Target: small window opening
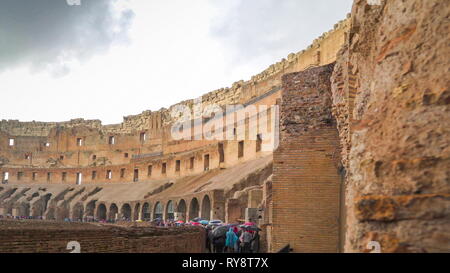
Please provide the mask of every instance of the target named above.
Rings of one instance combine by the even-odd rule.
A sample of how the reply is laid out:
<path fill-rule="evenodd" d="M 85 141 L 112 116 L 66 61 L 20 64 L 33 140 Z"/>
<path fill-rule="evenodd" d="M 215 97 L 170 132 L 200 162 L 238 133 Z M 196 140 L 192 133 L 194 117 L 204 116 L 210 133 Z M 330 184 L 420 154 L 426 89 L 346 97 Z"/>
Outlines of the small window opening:
<path fill-rule="evenodd" d="M 114 145 L 115 143 L 115 137 L 114 136 L 110 136 L 109 139 L 109 143 L 110 145 Z"/>
<path fill-rule="evenodd" d="M 191 157 L 190 160 L 190 169 L 194 169 L 194 163 L 195 157 Z"/>
<path fill-rule="evenodd" d="M 176 166 L 175 171 L 177 172 L 181 171 L 180 170 L 181 161 L 180 160 L 176 160 Z"/>
<path fill-rule="evenodd" d="M 244 141 L 240 141 L 238 144 L 238 157 L 240 158 L 244 156 Z"/>
<path fill-rule="evenodd" d="M 106 175 L 106 179 L 107 179 L 111 180 L 112 178 L 112 171 L 111 170 L 107 170 Z"/>

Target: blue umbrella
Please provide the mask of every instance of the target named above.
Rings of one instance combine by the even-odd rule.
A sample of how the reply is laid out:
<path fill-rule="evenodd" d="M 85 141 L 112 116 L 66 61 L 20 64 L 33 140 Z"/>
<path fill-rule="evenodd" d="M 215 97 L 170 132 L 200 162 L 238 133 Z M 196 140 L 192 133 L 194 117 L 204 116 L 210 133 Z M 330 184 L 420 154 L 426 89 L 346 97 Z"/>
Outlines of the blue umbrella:
<path fill-rule="evenodd" d="M 202 220 L 201 219 L 200 224 L 204 225 L 208 225 L 209 223 L 209 221 L 207 220 Z"/>

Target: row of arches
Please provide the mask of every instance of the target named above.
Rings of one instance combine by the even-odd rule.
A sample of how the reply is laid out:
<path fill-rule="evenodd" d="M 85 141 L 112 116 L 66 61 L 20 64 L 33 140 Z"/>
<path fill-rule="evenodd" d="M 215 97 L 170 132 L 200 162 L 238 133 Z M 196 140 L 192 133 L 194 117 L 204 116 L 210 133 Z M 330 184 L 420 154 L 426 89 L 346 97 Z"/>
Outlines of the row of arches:
<path fill-rule="evenodd" d="M 202 200 L 201 205 L 197 198 L 194 197 L 189 204 L 189 209 L 185 199 L 180 199 L 177 204 L 173 200 L 169 200 L 165 205 L 160 201 L 156 202 L 152 209 L 151 207 L 151 203 L 147 202 L 134 204 L 134 210 L 129 203 L 122 204 L 120 208 L 116 203 L 113 203 L 108 206 L 103 203 L 96 205 L 96 201 L 91 201 L 84 207 L 81 203 L 77 203 L 73 208 L 71 218 L 79 221 L 87 217 L 93 217 L 99 220 L 142 220 L 147 221 L 156 219 L 175 220 L 191 220 L 200 216 L 204 219 L 211 220 L 212 210 L 211 201 L 208 195 L 205 195 Z"/>
<path fill-rule="evenodd" d="M 179 220 L 188 221 L 198 217 L 205 219 L 211 220 L 212 214 L 212 208 L 210 196 L 205 195 L 200 199 L 193 197 L 188 204 L 184 199 L 174 200 L 170 200 L 166 202 L 158 201 L 153 204 L 150 202 L 141 202 L 132 204 L 128 203 L 120 204 L 113 203 L 109 204 L 92 200 L 85 204 L 78 202 L 72 207 L 65 201 L 48 206 L 51 197 L 46 195 L 42 198 L 33 204 L 25 202 L 15 205 L 11 204 L 9 207 L 1 209 L 6 213 L 12 214 L 18 216 L 31 216 L 35 217 L 42 216 L 46 219 L 55 220 L 63 220 L 66 218 L 70 218 L 75 221 L 81 221 L 87 218 L 91 218 L 99 220 L 127 220 L 131 221 L 140 219 L 146 221 L 153 220 L 158 218 L 166 220 Z"/>

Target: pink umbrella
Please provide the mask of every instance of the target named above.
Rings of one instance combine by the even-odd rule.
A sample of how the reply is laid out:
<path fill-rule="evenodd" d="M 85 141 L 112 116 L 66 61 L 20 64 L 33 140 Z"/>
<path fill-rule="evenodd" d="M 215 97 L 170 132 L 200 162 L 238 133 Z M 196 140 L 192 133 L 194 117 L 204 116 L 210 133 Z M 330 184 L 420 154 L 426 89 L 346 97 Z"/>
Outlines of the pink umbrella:
<path fill-rule="evenodd" d="M 255 226 L 256 224 L 252 222 L 248 222 L 243 225 L 247 226 Z"/>
<path fill-rule="evenodd" d="M 185 222 L 181 220 L 180 220 L 175 223 L 180 223 L 180 224 Z"/>
<path fill-rule="evenodd" d="M 195 226 L 200 226 L 201 224 L 197 222 L 193 222 L 192 225 Z"/>

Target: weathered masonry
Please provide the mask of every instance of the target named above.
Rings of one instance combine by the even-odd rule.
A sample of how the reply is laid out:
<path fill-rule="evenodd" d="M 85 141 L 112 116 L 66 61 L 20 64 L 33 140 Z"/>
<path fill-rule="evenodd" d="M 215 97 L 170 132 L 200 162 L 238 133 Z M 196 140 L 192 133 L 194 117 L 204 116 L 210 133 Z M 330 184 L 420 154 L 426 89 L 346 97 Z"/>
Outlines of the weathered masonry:
<path fill-rule="evenodd" d="M 220 133 L 228 133 L 234 138 L 226 140 L 194 139 L 202 134 L 199 121 L 214 122 L 220 118 L 194 116 L 190 121 L 194 126 L 191 140 L 173 138 L 171 132 L 174 120 L 170 114 L 177 106 L 184 105 L 193 108 L 196 100 L 189 100 L 156 112 L 146 111 L 138 115 L 125 117 L 122 124 L 102 125 L 100 121 L 73 120 L 61 123 L 0 121 L 0 215 L 39 216 L 53 220 L 94 218 L 102 220 L 106 219 L 147 220 L 156 218 L 190 220 L 196 217 L 222 220 L 230 223 L 249 220 L 258 222 L 262 229 L 263 249 L 275 252 L 288 245 L 295 252 L 369 252 L 368 242 L 378 241 L 382 252 L 450 252 L 450 133 L 449 26 L 450 6 L 446 0 L 381 1 L 380 5 L 369 4 L 366 0 L 355 0 L 351 14 L 318 39 L 307 49 L 289 56 L 247 81 L 236 82 L 230 87 L 210 92 L 202 97 L 203 106 L 216 104 L 222 107 L 238 104 L 254 109 L 232 119 L 223 118 L 223 123 L 214 130 Z M 270 128 L 270 136 L 279 138 L 274 150 L 265 150 L 264 127 Z M 243 124 L 243 131 L 236 124 Z"/>
<path fill-rule="evenodd" d="M 193 116 L 192 140 L 174 139 L 171 130 L 174 123 L 171 111 L 181 105 L 194 108 L 196 100 L 189 100 L 155 112 L 146 111 L 138 115 L 124 117 L 123 124 L 102 125 L 100 121 L 77 119 L 66 122 L 38 122 L 0 121 L 0 171 L 2 183 L 0 187 L 0 215 L 43 217 L 52 220 L 95 218 L 101 220 L 150 220 L 155 218 L 189 220 L 198 217 L 234 222 L 241 220 L 263 221 L 258 212 L 263 201 L 263 192 L 271 182 L 272 166 L 272 150 L 263 149 L 268 143 L 263 130 L 266 126 L 270 134 L 275 135 L 277 130 L 272 125 L 278 122 L 277 104 L 281 96 L 282 75 L 333 62 L 347 34 L 348 18 L 336 24 L 334 28 L 317 39 L 305 50 L 290 55 L 249 80 L 236 82 L 229 88 L 218 89 L 201 97 L 203 107 L 214 104 L 224 107 L 237 104 L 243 105 L 247 112 L 242 115 L 237 111 L 232 119 L 223 118 L 223 126 L 214 129 L 232 135 L 233 139 L 219 140 L 196 139 L 202 131 L 198 121 L 215 120 Z"/>
<path fill-rule="evenodd" d="M 280 145 L 274 153 L 274 168 L 272 194 L 273 207 L 272 212 L 272 250 L 275 251 L 289 244 L 298 252 L 339 252 L 339 195 L 341 183 L 340 169 L 339 137 L 335 120 L 332 115 L 331 108 L 331 88 L 330 79 L 333 68 L 332 64 L 327 66 L 309 69 L 304 72 L 290 74 L 283 76 L 283 88 L 281 109 L 280 134 Z"/>
<path fill-rule="evenodd" d="M 382 5 L 371 5 L 366 1 L 358 0 L 353 6 L 348 35 L 331 74 L 331 65 L 283 76 L 280 146 L 274 153 L 274 166 L 272 192 L 268 205 L 270 210 L 269 233 L 270 249 L 274 251 L 288 244 L 296 252 L 370 252 L 369 242 L 375 241 L 380 244 L 382 252 L 450 252 L 450 133 L 449 26 L 450 5 L 443 0 L 417 1 L 381 1 Z"/>
<path fill-rule="evenodd" d="M 68 243 L 74 241 L 80 243 L 72 251 L 78 251 L 82 253 L 137 253 L 200 253 L 204 252 L 204 238 L 205 234 L 204 230 L 197 228 L 159 229 L 148 227 L 123 227 L 82 223 L 47 222 L 35 221 L 22 221 L 0 220 L 0 253 L 28 253 L 32 252 L 45 253 L 67 253 L 72 252 L 68 249 Z"/>

